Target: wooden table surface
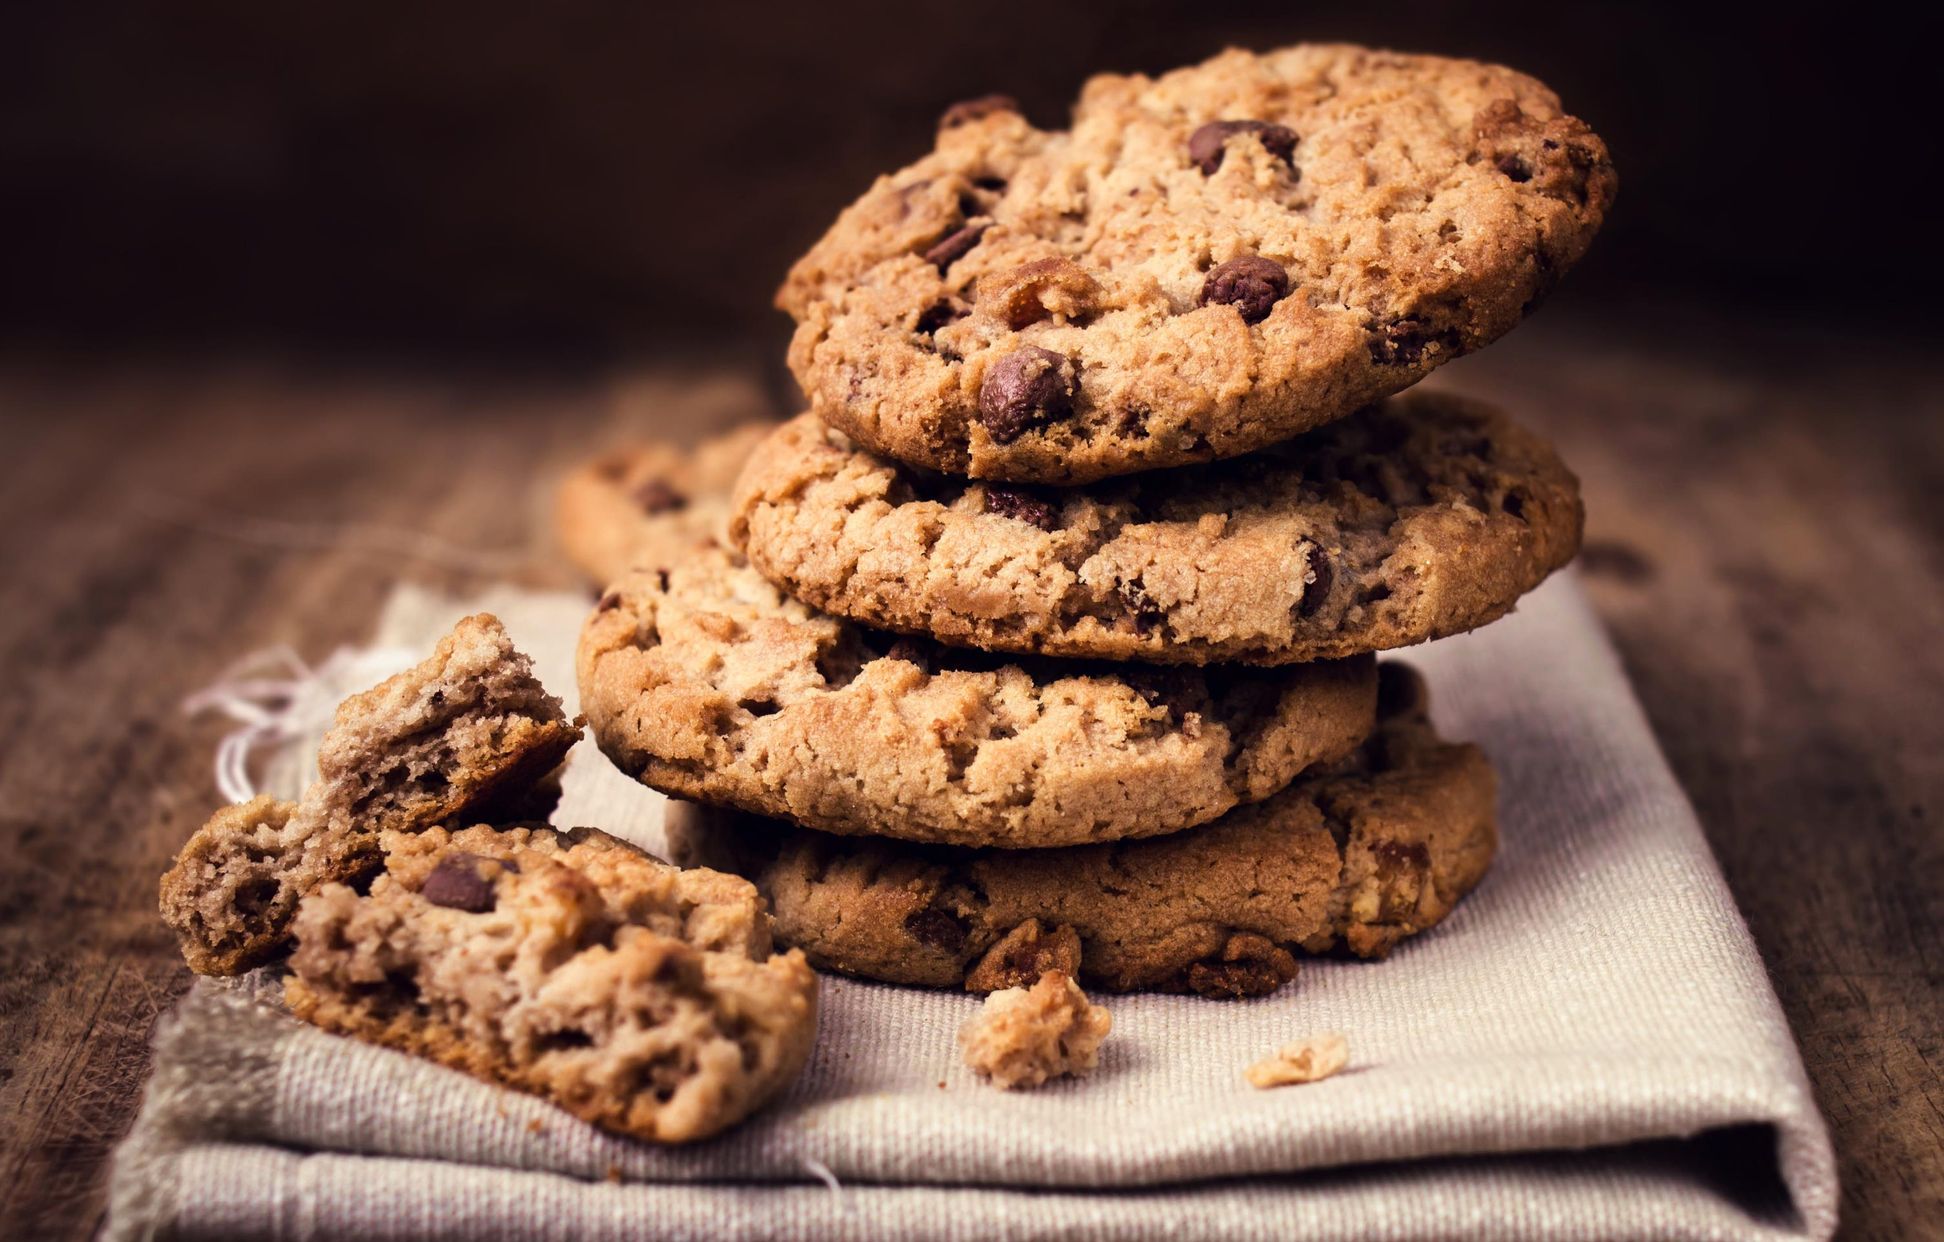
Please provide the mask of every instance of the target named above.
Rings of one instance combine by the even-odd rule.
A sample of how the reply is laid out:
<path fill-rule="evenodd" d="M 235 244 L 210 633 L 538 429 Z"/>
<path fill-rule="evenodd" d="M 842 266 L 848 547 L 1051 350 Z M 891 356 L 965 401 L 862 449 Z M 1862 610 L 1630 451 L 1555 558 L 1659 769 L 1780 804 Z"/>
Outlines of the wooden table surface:
<path fill-rule="evenodd" d="M 283 642 L 312 659 L 366 636 L 382 598 L 404 578 L 462 590 L 501 578 L 563 582 L 544 531 L 545 494 L 556 473 L 598 444 L 642 428 L 685 436 L 777 404 L 775 365 L 694 364 L 525 368 L 490 362 L 357 362 L 277 355 L 136 356 L 0 350 L 0 567 L 7 589 L 0 630 L 7 689 L 0 708 L 0 1234 L 84 1237 L 102 1220 L 109 1155 L 140 1101 L 150 1027 L 188 977 L 154 911 L 155 881 L 182 840 L 219 802 L 209 772 L 221 721 L 185 718 L 181 700 L 242 654 Z M 1562 304 L 1490 351 L 1447 369 L 1441 383 L 1494 399 L 1553 435 L 1584 480 L 1591 520 L 1583 570 L 1673 764 L 1691 794 L 1773 976 L 1836 1141 L 1847 1237 L 1909 1236 L 1944 1222 L 1943 838 L 1937 821 L 1944 749 L 1943 410 L 1925 342 L 1650 305 L 1591 314 Z"/>

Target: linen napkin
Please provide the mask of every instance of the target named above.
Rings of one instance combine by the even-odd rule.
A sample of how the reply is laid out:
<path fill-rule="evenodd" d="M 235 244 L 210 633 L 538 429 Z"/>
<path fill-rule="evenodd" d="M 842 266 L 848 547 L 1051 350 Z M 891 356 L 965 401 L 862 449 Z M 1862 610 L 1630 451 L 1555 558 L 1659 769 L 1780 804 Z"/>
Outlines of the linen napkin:
<path fill-rule="evenodd" d="M 1170 1238 L 1828 1238 L 1838 1199 L 1830 1144 L 1774 993 L 1690 808 L 1663 760 L 1617 658 L 1571 573 L 1557 577 L 1500 624 L 1401 654 L 1427 674 L 1440 730 L 1482 744 L 1500 772 L 1502 849 L 1491 873 L 1445 924 L 1376 963 L 1316 960 L 1277 995 L 1248 1001 L 1097 994 L 1115 1018 L 1096 1073 L 1031 1092 L 999 1093 L 958 1064 L 953 1036 L 979 998 L 826 978 L 819 1041 L 799 1082 L 767 1110 L 717 1141 L 667 1150 L 604 1134 L 541 1102 L 402 1055 L 317 1031 L 281 1013 L 274 977 L 198 983 L 159 1028 L 147 1100 L 117 1158 L 108 1236 L 315 1238 Z M 460 614 L 494 611 L 572 710 L 572 653 L 585 598 L 502 590 L 460 602 L 406 586 L 390 600 L 371 651 L 341 655 L 301 681 L 301 702 L 326 705 L 421 655 Z M 592 824 L 658 851 L 661 803 L 583 743 L 572 756 L 556 824 Z M 1348 1036 L 1350 1068 L 1324 1081 L 1266 1092 L 1245 1085 L 1243 1069 L 1284 1042 L 1330 1030 Z M 289 728 L 286 711 L 267 770 L 264 783 L 287 796 L 301 788 L 322 716 Z"/>

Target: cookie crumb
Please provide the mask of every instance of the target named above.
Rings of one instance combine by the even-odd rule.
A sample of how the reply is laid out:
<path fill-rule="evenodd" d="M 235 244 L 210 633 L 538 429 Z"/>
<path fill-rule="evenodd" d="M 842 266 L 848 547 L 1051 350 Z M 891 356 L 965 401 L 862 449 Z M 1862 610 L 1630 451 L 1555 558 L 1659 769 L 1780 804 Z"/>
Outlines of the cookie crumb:
<path fill-rule="evenodd" d="M 529 1132 L 537 1135 L 546 1133 L 546 1127 L 541 1118 L 535 1118 L 530 1120 L 526 1128 Z"/>
<path fill-rule="evenodd" d="M 958 1036 L 966 1064 L 1003 1089 L 1039 1085 L 1056 1076 L 1087 1074 L 1095 1067 L 1099 1046 L 1112 1028 L 1111 1015 L 1104 1009 L 1093 1005 L 1064 971 L 1048 970 L 1030 989 L 1017 987 L 994 992 L 986 1000 L 981 1012 L 963 1026 Z"/>
<path fill-rule="evenodd" d="M 1347 1039 L 1343 1034 L 1333 1032 L 1309 1037 L 1283 1046 L 1274 1054 L 1251 1065 L 1245 1074 L 1251 1086 L 1261 1089 L 1318 1081 L 1336 1074 L 1347 1065 L 1349 1058 Z"/>

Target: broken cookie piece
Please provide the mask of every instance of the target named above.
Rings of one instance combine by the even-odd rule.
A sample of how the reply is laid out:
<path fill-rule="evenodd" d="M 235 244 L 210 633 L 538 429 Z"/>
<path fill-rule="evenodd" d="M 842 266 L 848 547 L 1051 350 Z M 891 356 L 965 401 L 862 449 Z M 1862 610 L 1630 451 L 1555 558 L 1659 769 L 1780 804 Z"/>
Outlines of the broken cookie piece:
<path fill-rule="evenodd" d="M 304 895 L 325 882 L 356 882 L 379 866 L 378 837 L 385 830 L 412 831 L 462 816 L 488 818 L 503 807 L 512 815 L 579 738 L 580 730 L 534 677 L 529 659 L 514 649 L 498 619 L 479 613 L 460 622 L 426 661 L 342 703 L 319 751 L 319 778 L 296 804 L 263 797 L 221 810 L 190 839 L 160 883 L 160 913 L 177 934 L 186 960 L 197 973 L 231 976 L 267 960 L 284 941 L 290 918 Z"/>
<path fill-rule="evenodd" d="M 807 1058 L 816 1029 L 817 979 L 799 951 L 773 956 L 770 921 L 752 884 L 721 873 L 673 868 L 597 831 L 477 827 L 383 834 L 384 870 L 363 895 L 345 884 L 327 883 L 305 898 L 297 914 L 286 998 L 295 1014 L 321 1027 L 422 1056 L 485 1079 L 540 1095 L 598 1127 L 652 1141 L 677 1144 L 711 1136 L 746 1116 L 794 1079 Z"/>
<path fill-rule="evenodd" d="M 1053 1077 L 1088 1074 L 1095 1067 L 1099 1048 L 1112 1027 L 1111 1016 L 1105 1009 L 1092 1005 L 1077 984 L 1062 970 L 1047 970 L 1031 988 L 1015 987 L 990 994 L 979 1014 L 964 1025 L 958 1036 L 965 1063 L 1003 1089 L 1040 1085 Z"/>
<path fill-rule="evenodd" d="M 1332 1076 L 1348 1065 L 1349 1053 L 1346 1037 L 1337 1033 L 1325 1033 L 1285 1045 L 1272 1055 L 1250 1066 L 1246 1073 L 1247 1082 L 1259 1089 L 1313 1082 Z"/>

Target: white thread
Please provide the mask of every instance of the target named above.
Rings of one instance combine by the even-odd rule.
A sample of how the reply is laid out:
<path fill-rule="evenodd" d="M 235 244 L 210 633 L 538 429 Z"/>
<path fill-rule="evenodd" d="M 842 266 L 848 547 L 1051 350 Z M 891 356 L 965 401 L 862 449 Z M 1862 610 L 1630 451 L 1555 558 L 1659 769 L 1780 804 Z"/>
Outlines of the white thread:
<path fill-rule="evenodd" d="M 233 803 L 247 802 L 259 792 L 248 765 L 254 752 L 326 730 L 341 699 L 413 663 L 417 654 L 406 648 L 339 649 L 320 667 L 312 669 L 287 645 L 255 652 L 232 665 L 213 684 L 185 698 L 181 708 L 190 715 L 217 710 L 240 725 L 218 741 L 214 763 L 214 781 L 223 797 Z"/>
<path fill-rule="evenodd" d="M 802 1161 L 803 1166 L 812 1174 L 822 1181 L 833 1193 L 842 1196 L 843 1187 L 833 1172 L 822 1162 L 813 1158 L 804 1157 Z"/>

